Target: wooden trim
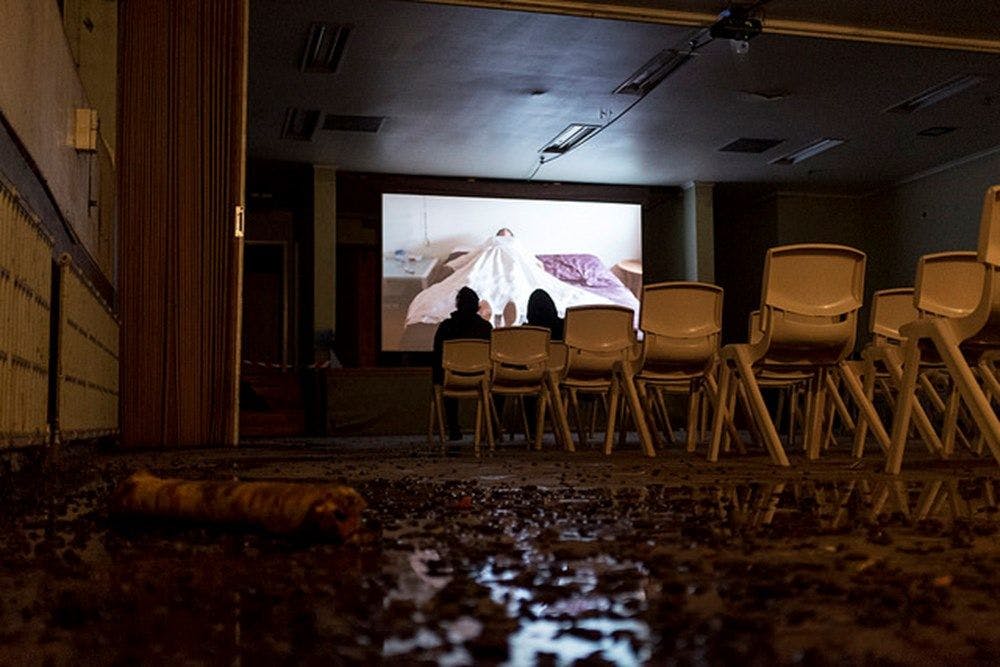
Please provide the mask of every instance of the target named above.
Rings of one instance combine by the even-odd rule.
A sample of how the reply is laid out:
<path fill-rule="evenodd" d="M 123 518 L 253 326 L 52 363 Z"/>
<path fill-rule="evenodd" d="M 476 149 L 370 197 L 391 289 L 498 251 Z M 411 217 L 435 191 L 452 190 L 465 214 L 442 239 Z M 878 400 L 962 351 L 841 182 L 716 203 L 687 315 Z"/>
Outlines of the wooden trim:
<path fill-rule="evenodd" d="M 765 31 L 770 34 L 927 48 L 1000 54 L 1000 40 L 882 29 L 868 27 L 773 18 L 766 18 Z M 571 0 L 414 0 L 418 2 L 566 15 L 694 27 L 707 27 L 717 19 L 716 14 L 660 8 L 643 7 Z"/>

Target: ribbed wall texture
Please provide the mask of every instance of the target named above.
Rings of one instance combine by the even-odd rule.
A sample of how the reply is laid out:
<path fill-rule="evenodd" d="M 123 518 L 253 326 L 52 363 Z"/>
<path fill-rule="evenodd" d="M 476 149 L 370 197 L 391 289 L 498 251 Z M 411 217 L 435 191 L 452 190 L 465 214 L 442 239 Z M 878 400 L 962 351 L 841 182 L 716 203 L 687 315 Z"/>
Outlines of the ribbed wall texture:
<path fill-rule="evenodd" d="M 59 317 L 59 330 L 57 424 L 61 440 L 111 435 L 118 432 L 119 388 L 119 324 L 110 307 L 101 299 L 96 290 L 73 265 L 69 256 L 65 254 L 60 260 Z"/>
<path fill-rule="evenodd" d="M 48 435 L 48 411 L 52 261 L 53 241 L 42 229 L 37 218 L 27 210 L 13 191 L 0 182 L 0 446 L 45 443 Z"/>
<path fill-rule="evenodd" d="M 124 0 L 119 4 L 120 64 L 119 138 L 121 371 L 121 439 L 123 446 L 185 446 L 235 444 L 237 437 L 239 310 L 242 239 L 234 237 L 234 209 L 243 203 L 245 138 L 247 0 Z"/>

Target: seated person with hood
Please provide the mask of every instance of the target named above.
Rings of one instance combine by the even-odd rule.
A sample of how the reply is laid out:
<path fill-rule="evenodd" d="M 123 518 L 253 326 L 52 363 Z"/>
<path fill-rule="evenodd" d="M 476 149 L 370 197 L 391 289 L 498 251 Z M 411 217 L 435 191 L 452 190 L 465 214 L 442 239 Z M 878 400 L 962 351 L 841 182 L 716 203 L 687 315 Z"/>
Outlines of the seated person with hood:
<path fill-rule="evenodd" d="M 564 337 L 564 319 L 559 317 L 556 305 L 547 292 L 541 289 L 536 289 L 530 295 L 527 306 L 527 325 L 537 326 L 549 329 L 551 333 L 550 339 L 554 341 L 561 341 Z"/>
<path fill-rule="evenodd" d="M 461 339 L 477 339 L 490 340 L 493 325 L 479 315 L 480 300 L 476 292 L 468 287 L 462 287 L 457 294 L 455 304 L 456 310 L 451 313 L 450 317 L 441 322 L 434 336 L 432 364 L 432 381 L 436 385 L 443 383 L 443 372 L 442 363 L 444 342 L 448 340 Z M 444 398 L 445 415 L 450 440 L 461 440 L 462 434 L 458 422 L 458 400 L 451 398 Z"/>

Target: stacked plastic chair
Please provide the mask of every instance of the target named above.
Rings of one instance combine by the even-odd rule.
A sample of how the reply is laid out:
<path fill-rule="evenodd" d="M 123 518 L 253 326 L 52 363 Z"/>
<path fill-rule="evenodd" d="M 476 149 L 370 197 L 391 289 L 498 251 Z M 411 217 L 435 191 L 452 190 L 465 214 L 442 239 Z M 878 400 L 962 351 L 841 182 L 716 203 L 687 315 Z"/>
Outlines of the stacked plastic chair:
<path fill-rule="evenodd" d="M 899 330 L 905 338 L 903 345 L 903 371 L 893 424 L 890 450 L 886 465 L 886 472 L 896 473 L 900 471 L 908 435 L 923 354 L 930 352 L 940 357 L 943 367 L 979 429 L 994 458 L 1000 463 L 1000 422 L 990 400 L 1000 395 L 1000 383 L 988 367 L 983 364 L 984 358 L 1000 349 L 1000 186 L 993 186 L 986 193 L 982 210 L 977 257 L 983 272 L 977 303 L 972 312 L 964 316 L 921 318 L 905 325 Z"/>
<path fill-rule="evenodd" d="M 565 323 L 566 364 L 559 380 L 560 389 L 567 392 L 573 404 L 581 446 L 586 443 L 581 412 L 577 398 L 578 394 L 590 394 L 604 397 L 608 404 L 604 444 L 604 453 L 611 454 L 620 397 L 624 393 L 635 423 L 643 450 L 647 456 L 655 456 L 655 451 L 634 381 L 632 368 L 635 339 L 633 324 L 634 314 L 631 309 L 618 306 L 581 306 L 567 308 Z"/>
<path fill-rule="evenodd" d="M 438 428 L 439 442 L 443 448 L 445 435 L 444 430 L 443 398 L 476 399 L 476 423 L 474 439 L 475 453 L 479 456 L 481 434 L 485 427 L 486 437 L 490 450 L 494 449 L 494 443 L 489 393 L 490 361 L 490 341 L 475 339 L 458 339 L 444 342 L 442 360 L 444 374 L 442 384 L 434 386 L 434 393 L 432 398 L 428 438 L 432 439 L 436 422 Z"/>
<path fill-rule="evenodd" d="M 766 255 L 761 305 L 761 337 L 756 342 L 724 346 L 720 353 L 722 363 L 719 392 L 722 401 L 727 401 L 736 381 L 744 386 L 756 426 L 774 463 L 788 467 L 789 461 L 760 391 L 758 376 L 763 373 L 807 373 L 811 375 L 806 412 L 805 445 L 808 458 L 817 458 L 821 444 L 821 429 L 827 390 L 827 375 L 844 361 L 853 350 L 856 335 L 857 315 L 862 303 L 865 262 L 865 253 L 845 246 L 822 244 L 802 244 L 771 248 Z M 709 459 L 717 461 L 726 413 L 719 409 L 714 416 Z M 865 401 L 863 394 L 855 400 Z"/>
<path fill-rule="evenodd" d="M 563 439 L 561 426 L 565 420 L 557 414 L 562 404 L 557 400 L 550 400 L 550 375 L 548 366 L 550 355 L 550 332 L 546 328 L 531 326 L 497 328 L 493 330 L 490 347 L 491 370 L 490 391 L 492 396 L 517 397 L 524 413 L 523 398 L 529 396 L 537 399 L 534 446 L 536 450 L 541 449 L 546 410 L 550 411 L 552 425 L 558 441 Z"/>
<path fill-rule="evenodd" d="M 643 287 L 640 327 L 644 335 L 635 383 L 654 434 L 658 434 L 653 417 L 658 416 L 668 441 L 673 442 L 672 430 L 662 392 L 686 395 L 688 399 L 686 449 L 693 452 L 699 439 L 699 417 L 709 400 L 714 406 L 717 400 L 717 387 L 715 375 L 722 323 L 723 290 L 715 285 L 697 282 L 663 282 Z"/>

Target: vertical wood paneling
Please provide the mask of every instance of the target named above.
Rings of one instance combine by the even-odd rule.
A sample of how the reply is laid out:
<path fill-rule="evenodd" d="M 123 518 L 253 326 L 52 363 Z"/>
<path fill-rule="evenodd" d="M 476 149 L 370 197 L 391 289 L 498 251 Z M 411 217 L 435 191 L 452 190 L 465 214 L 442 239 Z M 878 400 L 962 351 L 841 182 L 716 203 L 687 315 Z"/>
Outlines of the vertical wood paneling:
<path fill-rule="evenodd" d="M 125 0 L 120 3 L 120 169 L 122 436 L 124 446 L 184 446 L 236 444 L 240 275 L 243 241 L 234 236 L 234 210 L 243 203 L 245 146 L 247 0 Z"/>
<path fill-rule="evenodd" d="M 72 263 L 69 255 L 63 255 L 60 261 L 58 348 L 58 376 L 56 424 L 61 441 L 109 435 L 118 433 L 119 401 L 119 325 L 111 308 L 100 296 L 98 292 Z"/>
<path fill-rule="evenodd" d="M 51 281 L 53 240 L 43 230 L 37 216 L 27 210 L 15 192 L 0 182 L 0 446 L 46 443 L 48 434 L 48 406 L 50 349 Z"/>

